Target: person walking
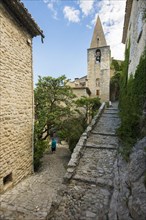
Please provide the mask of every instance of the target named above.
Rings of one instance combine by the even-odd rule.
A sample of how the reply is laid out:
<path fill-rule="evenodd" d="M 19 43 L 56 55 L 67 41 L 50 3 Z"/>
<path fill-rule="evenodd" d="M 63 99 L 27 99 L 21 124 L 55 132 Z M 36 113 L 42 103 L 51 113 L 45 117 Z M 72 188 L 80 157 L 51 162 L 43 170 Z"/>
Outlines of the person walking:
<path fill-rule="evenodd" d="M 55 138 L 52 138 L 51 147 L 52 153 L 55 153 L 56 149 L 56 145 L 57 145 Z"/>

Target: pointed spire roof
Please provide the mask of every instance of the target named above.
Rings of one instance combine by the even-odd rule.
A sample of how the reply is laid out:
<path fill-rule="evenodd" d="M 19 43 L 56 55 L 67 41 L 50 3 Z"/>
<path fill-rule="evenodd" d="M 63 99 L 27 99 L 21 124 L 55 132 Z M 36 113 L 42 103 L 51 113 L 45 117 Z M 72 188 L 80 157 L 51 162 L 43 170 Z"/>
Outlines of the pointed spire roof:
<path fill-rule="evenodd" d="M 100 17 L 98 16 L 94 30 L 94 31 L 92 39 L 90 46 L 90 48 L 94 48 L 98 47 L 107 46 L 107 45 L 105 37 L 102 26 L 100 19 Z"/>

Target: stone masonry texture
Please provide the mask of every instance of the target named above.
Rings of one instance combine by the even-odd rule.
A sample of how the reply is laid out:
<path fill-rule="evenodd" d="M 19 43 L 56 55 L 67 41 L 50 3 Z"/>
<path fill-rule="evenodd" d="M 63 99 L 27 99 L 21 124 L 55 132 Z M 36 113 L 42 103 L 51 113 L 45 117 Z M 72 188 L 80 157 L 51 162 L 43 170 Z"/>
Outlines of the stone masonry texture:
<path fill-rule="evenodd" d="M 95 97 L 97 96 L 96 91 L 99 90 L 99 96 L 101 99 L 101 101 L 109 101 L 109 91 L 110 73 L 110 48 L 109 46 L 105 46 L 99 48 L 101 52 L 101 61 L 100 63 L 96 63 L 95 58 L 95 53 L 97 48 L 92 49 L 88 49 L 88 74 L 87 79 L 88 77 L 87 86 L 90 88 L 91 92 L 91 96 Z"/>
<path fill-rule="evenodd" d="M 3 191 L 9 186 L 12 186 L 16 184 L 22 179 L 28 175 L 32 173 L 32 156 L 32 144 L 33 122 L 33 87 L 32 64 L 32 44 L 31 46 L 32 38 L 28 33 L 11 15 L 5 8 L 1 3 L 0 8 L 1 13 L 0 17 L 1 21 L 0 35 L 1 35 L 1 59 L 0 84 L 1 94 L 0 103 L 1 107 L 0 118 L 1 118 L 0 125 L 0 139 L 1 145 L 0 154 L 0 190 Z M 30 43 L 28 45 L 28 38 Z"/>

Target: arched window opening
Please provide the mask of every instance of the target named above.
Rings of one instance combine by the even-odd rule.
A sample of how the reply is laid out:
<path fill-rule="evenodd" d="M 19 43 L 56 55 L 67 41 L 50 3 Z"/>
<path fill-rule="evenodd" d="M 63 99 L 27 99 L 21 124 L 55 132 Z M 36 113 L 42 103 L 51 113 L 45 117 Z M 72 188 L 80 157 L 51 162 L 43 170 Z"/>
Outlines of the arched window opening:
<path fill-rule="evenodd" d="M 96 60 L 96 62 L 100 62 L 101 60 L 101 53 L 100 49 L 97 49 L 95 54 Z"/>

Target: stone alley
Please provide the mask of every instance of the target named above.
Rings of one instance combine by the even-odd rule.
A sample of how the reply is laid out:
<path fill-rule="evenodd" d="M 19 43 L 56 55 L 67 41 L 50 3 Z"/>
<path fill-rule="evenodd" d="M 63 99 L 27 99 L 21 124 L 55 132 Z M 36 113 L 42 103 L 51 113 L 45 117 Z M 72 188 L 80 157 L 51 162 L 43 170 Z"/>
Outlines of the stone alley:
<path fill-rule="evenodd" d="M 106 208 L 108 212 L 109 201 L 111 196 L 113 186 L 114 170 L 114 162 L 116 158 L 118 143 L 117 138 L 115 134 L 115 130 L 119 124 L 119 119 L 117 115 L 117 106 L 106 110 L 105 110 L 100 119 L 87 140 L 86 145 L 83 149 L 82 156 L 79 163 L 76 167 L 76 171 L 69 185 L 69 189 L 68 194 L 62 197 L 62 201 L 58 209 L 55 213 L 53 219 L 61 220 L 78 219 L 92 219 Z M 44 155 L 44 161 L 42 169 L 38 173 L 31 176 L 24 180 L 15 187 L 5 193 L 1 197 L 1 220 L 9 220 L 24 219 L 29 220 L 46 219 L 46 217 L 49 213 L 52 201 L 54 202 L 58 197 L 56 198 L 57 191 L 61 185 L 60 191 L 58 192 L 64 193 L 61 184 L 70 157 L 70 153 L 66 145 L 59 145 L 56 154 L 51 155 L 51 151 Z M 48 220 L 53 218 L 48 216 Z M 50 215 L 52 216 L 52 207 Z"/>
<path fill-rule="evenodd" d="M 82 155 L 74 169 L 72 177 L 69 179 L 68 177 L 67 185 L 66 183 L 60 192 L 60 197 L 58 196 L 57 202 L 55 211 L 55 202 L 50 213 L 47 219 L 56 220 L 76 220 L 107 219 L 107 215 L 109 214 L 110 205 L 110 201 L 112 196 L 114 186 L 113 184 L 116 168 L 114 165 L 116 159 L 118 146 L 118 140 L 115 133 L 116 129 L 119 125 L 120 121 L 118 117 L 118 113 L 117 104 L 114 107 L 106 109 L 103 113 L 98 122 L 87 139 L 86 143 L 82 150 Z M 70 160 L 70 170 L 73 165 Z M 67 173 L 66 178 L 67 180 Z"/>

